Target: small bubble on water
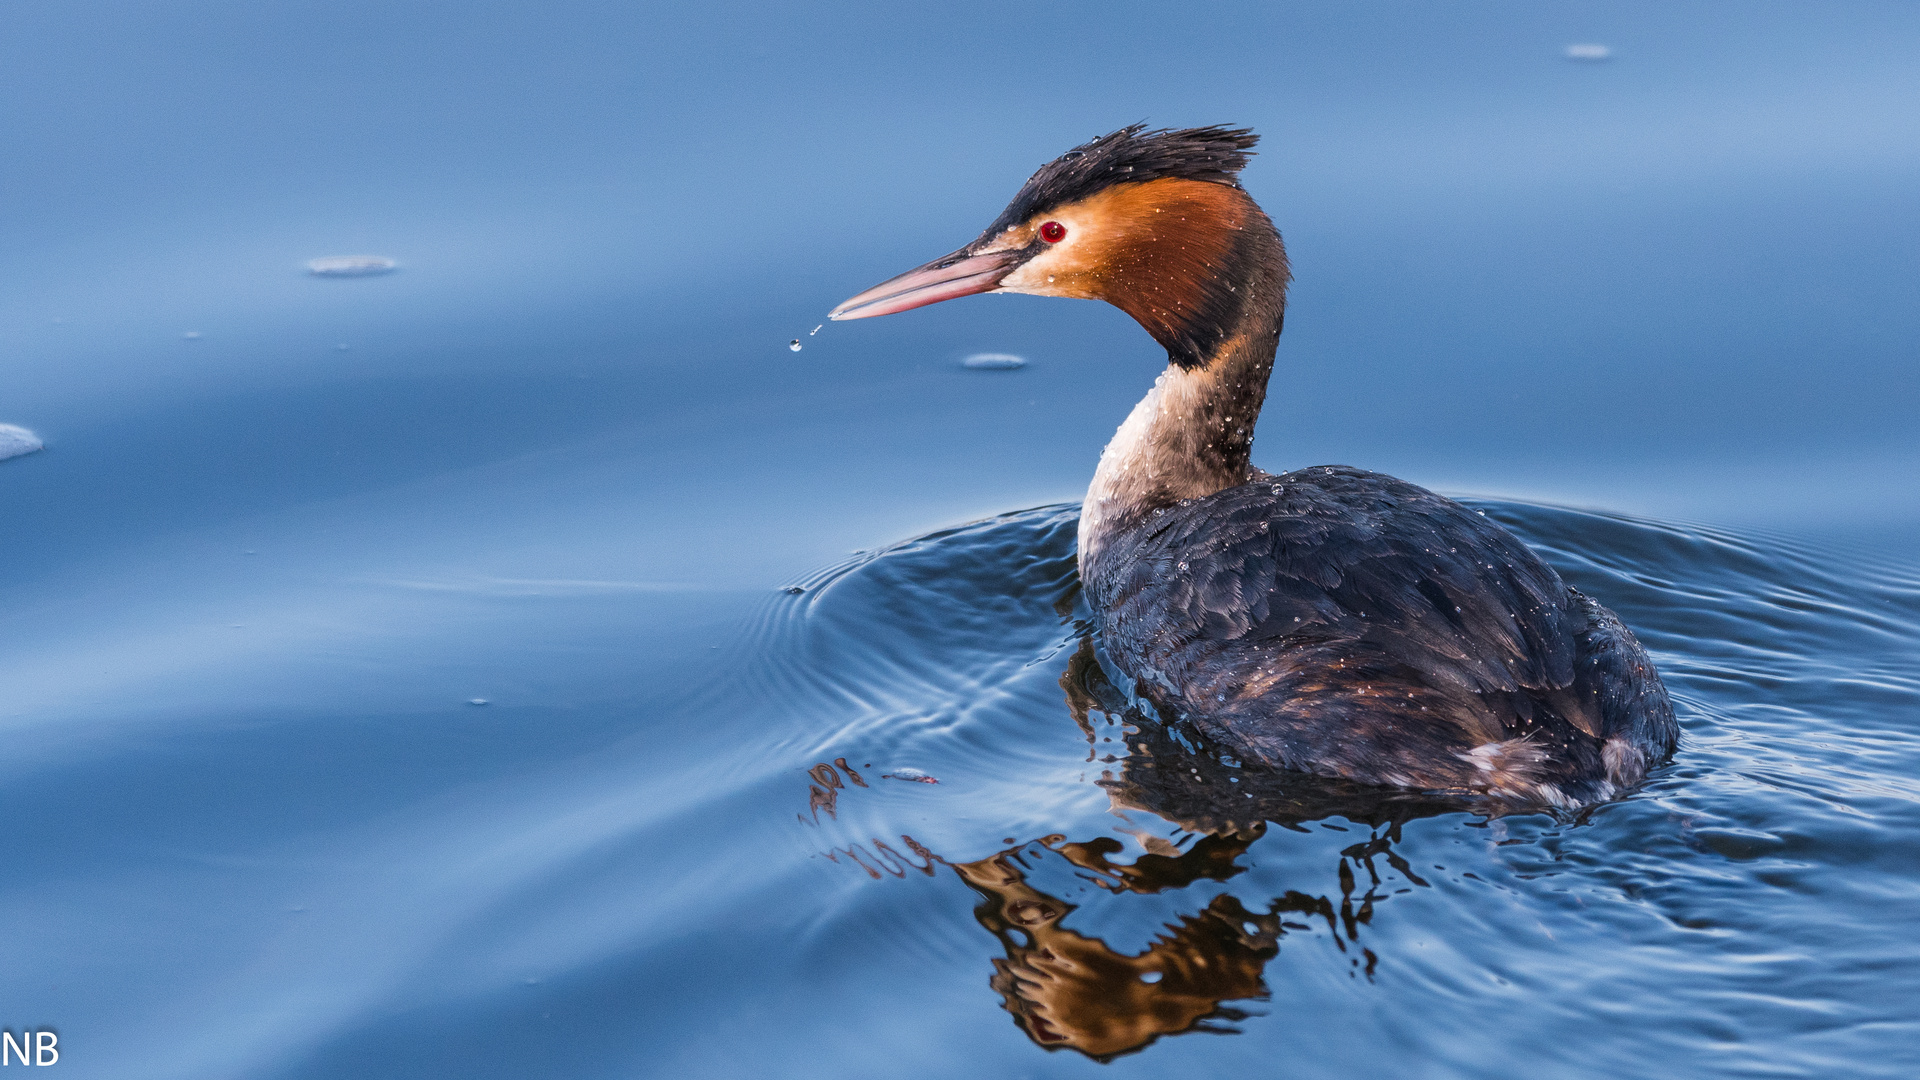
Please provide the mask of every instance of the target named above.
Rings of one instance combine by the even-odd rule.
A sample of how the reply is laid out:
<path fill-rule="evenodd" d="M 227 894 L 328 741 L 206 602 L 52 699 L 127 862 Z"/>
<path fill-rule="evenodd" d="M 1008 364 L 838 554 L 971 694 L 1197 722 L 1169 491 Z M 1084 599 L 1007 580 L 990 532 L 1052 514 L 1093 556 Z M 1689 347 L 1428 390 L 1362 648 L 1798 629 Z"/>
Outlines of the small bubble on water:
<path fill-rule="evenodd" d="M 790 351 L 797 352 L 802 350 L 802 344 L 799 338 L 795 338 L 790 341 L 789 346 Z"/>
<path fill-rule="evenodd" d="M 11 424 L 0 423 L 0 460 L 32 453 L 44 448 L 44 442 L 31 430 Z"/>
<path fill-rule="evenodd" d="M 888 774 L 881 774 L 883 778 L 930 784 L 939 784 L 938 780 L 925 772 L 914 768 L 899 768 Z"/>
<path fill-rule="evenodd" d="M 309 273 L 315 276 L 330 277 L 352 277 L 373 276 L 388 273 L 397 267 L 395 260 L 382 256 L 364 255 L 317 257 L 307 263 Z"/>
<path fill-rule="evenodd" d="M 472 698 L 474 699 L 469 699 L 468 704 L 472 706 L 485 706 L 489 704 L 488 699 L 480 698 Z"/>
<path fill-rule="evenodd" d="M 1608 46 L 1596 43 L 1577 43 L 1565 46 L 1564 55 L 1566 59 L 1579 62 L 1599 62 L 1609 60 L 1612 54 Z"/>
<path fill-rule="evenodd" d="M 201 338 L 201 332 L 197 331 L 187 331 L 182 334 L 183 340 L 196 340 Z"/>
<path fill-rule="evenodd" d="M 1026 360 L 1018 355 L 1003 353 L 978 353 L 966 357 L 962 362 L 964 367 L 974 370 L 1014 370 L 1026 366 Z"/>

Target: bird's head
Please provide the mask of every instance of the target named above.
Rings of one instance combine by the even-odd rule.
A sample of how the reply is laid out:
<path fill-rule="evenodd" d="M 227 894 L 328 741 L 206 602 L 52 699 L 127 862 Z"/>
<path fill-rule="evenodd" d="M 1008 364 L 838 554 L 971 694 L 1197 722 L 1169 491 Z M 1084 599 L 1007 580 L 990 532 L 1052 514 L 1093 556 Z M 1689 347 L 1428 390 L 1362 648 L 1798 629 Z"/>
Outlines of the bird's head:
<path fill-rule="evenodd" d="M 1137 124 L 1089 141 L 1044 166 L 1027 181 L 1003 213 L 975 241 L 948 255 L 861 292 L 832 311 L 831 319 L 849 320 L 899 312 L 974 293 L 1011 292 L 1108 301 L 1131 315 L 1167 349 L 1172 362 L 1189 367 L 1204 365 L 1253 312 L 1270 312 L 1275 333 L 1289 275 L 1278 232 L 1236 180 L 1258 138 L 1250 130 L 1219 127 L 1147 131 Z"/>

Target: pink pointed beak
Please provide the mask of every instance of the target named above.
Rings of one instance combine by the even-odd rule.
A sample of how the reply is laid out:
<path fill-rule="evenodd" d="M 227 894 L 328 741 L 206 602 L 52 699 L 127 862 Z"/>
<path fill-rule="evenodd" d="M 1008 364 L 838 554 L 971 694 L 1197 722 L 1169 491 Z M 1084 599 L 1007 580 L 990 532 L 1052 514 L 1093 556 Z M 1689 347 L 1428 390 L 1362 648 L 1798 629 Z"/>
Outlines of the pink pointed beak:
<path fill-rule="evenodd" d="M 848 299 L 830 312 L 829 319 L 837 321 L 860 319 L 900 312 L 954 298 L 994 290 L 1009 272 L 1031 253 L 1018 249 L 968 255 L 962 250 L 895 277 Z"/>

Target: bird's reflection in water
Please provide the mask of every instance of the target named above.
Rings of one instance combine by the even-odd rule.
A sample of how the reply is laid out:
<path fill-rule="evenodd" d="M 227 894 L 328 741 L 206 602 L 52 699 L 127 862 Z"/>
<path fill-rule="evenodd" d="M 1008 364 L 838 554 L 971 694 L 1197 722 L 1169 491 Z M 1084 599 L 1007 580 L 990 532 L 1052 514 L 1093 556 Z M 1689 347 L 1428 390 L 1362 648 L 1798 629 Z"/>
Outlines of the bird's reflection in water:
<path fill-rule="evenodd" d="M 1291 894 L 1265 911 L 1249 911 L 1233 895 L 1221 894 L 1199 913 L 1184 915 L 1139 955 L 1128 955 L 1062 924 L 1074 906 L 1029 884 L 1022 852 L 1017 849 L 953 868 L 984 900 L 974 911 L 981 924 L 1001 941 L 1006 957 L 994 959 L 991 983 L 1018 1024 L 1036 1043 L 1049 1048 L 1070 1047 L 1100 1060 L 1143 1047 L 1164 1033 L 1220 1029 L 1215 1022 L 1242 1019 L 1245 1014 L 1222 1003 L 1264 996 L 1263 968 L 1277 952 L 1283 912 L 1333 917 L 1328 900 Z M 1222 861 L 1228 866 L 1253 838 L 1206 838 L 1179 859 L 1148 854 L 1131 866 L 1113 866 L 1105 857 L 1120 848 L 1118 842 L 1071 844 L 1056 836 L 1041 841 L 1115 890 L 1146 890 L 1183 885 L 1182 876 L 1214 876 Z M 1142 869 L 1152 859 L 1163 865 Z"/>
<path fill-rule="evenodd" d="M 1105 835 L 1077 842 L 1055 833 L 972 862 L 952 863 L 905 837 L 921 866 L 889 850 L 868 857 L 891 874 L 947 863 L 981 898 L 974 915 L 1003 947 L 989 982 L 1026 1035 L 1047 1050 L 1070 1048 L 1102 1062 L 1145 1047 L 1164 1034 L 1229 1031 L 1249 1013 L 1228 1003 L 1265 998 L 1264 970 L 1286 934 L 1325 926 L 1359 977 L 1372 978 L 1378 959 L 1360 935 L 1385 895 L 1378 859 L 1410 885 L 1426 884 L 1393 849 L 1403 822 L 1485 804 L 1246 768 L 1193 735 L 1149 719 L 1107 681 L 1086 638 L 1060 679 L 1070 709 L 1097 756 L 1101 727 L 1124 736 L 1126 756 L 1100 756 L 1113 766 L 1100 779 L 1117 813 L 1143 811 L 1179 827 L 1174 838 L 1127 828 L 1148 851 L 1129 862 L 1115 861 L 1126 845 Z M 1371 827 L 1369 839 L 1343 849 L 1336 871 L 1338 893 L 1289 891 L 1251 907 L 1228 892 L 1168 923 L 1144 951 L 1130 955 L 1065 920 L 1078 907 L 1033 882 L 1042 861 L 1054 855 L 1073 866 L 1076 882 L 1090 882 L 1115 898 L 1181 889 L 1201 880 L 1228 881 L 1246 870 L 1236 860 L 1273 825 L 1304 832 L 1303 824 L 1337 816 Z M 829 858 L 849 857 L 877 878 L 856 845 L 827 854 Z"/>
<path fill-rule="evenodd" d="M 1251 909 L 1233 894 L 1220 893 L 1199 911 L 1182 914 L 1142 952 L 1131 956 L 1062 923 L 1075 906 L 1036 888 L 1029 882 L 1027 846 L 953 868 L 983 899 L 975 915 L 1006 951 L 990 981 L 1024 1032 L 1047 1048 L 1069 1047 L 1102 1061 L 1144 1047 L 1163 1034 L 1225 1030 L 1248 1014 L 1226 1003 L 1265 997 L 1264 969 L 1285 934 L 1323 923 L 1358 970 L 1371 979 L 1378 957 L 1360 941 L 1360 928 L 1370 922 L 1382 882 L 1373 860 L 1382 857 L 1408 882 L 1425 884 L 1391 848 L 1403 821 L 1459 808 L 1457 803 L 1294 775 L 1243 769 L 1191 736 L 1146 719 L 1107 681 L 1086 638 L 1060 680 L 1069 708 L 1097 754 L 1096 710 L 1128 739 L 1128 756 L 1101 780 L 1117 810 L 1143 810 L 1180 826 L 1186 835 L 1178 842 L 1141 832 L 1147 852 L 1128 864 L 1114 861 L 1125 845 L 1109 836 L 1076 843 L 1054 834 L 1037 844 L 1068 861 L 1096 885 L 1114 895 L 1158 893 L 1204 880 L 1225 881 L 1244 871 L 1235 861 L 1275 823 L 1288 827 L 1336 815 L 1374 826 L 1372 837 L 1343 851 L 1337 871 L 1339 898 L 1291 890 Z M 1367 876 L 1362 892 L 1355 870 Z"/>

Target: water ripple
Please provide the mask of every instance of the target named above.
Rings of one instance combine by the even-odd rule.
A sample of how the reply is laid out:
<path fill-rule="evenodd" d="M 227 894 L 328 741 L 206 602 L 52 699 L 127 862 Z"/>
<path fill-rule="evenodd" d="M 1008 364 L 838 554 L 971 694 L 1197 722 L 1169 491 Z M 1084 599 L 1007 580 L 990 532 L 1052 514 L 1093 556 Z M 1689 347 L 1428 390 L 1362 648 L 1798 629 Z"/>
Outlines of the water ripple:
<path fill-rule="evenodd" d="M 1150 1052 L 1193 1069 L 1322 1041 L 1356 1007 L 1391 1010 L 1385 1026 L 1446 1075 L 1480 1075 L 1555 1062 L 1647 1075 L 1689 1062 L 1721 1071 L 1815 1071 L 1843 1059 L 1865 1075 L 1891 1075 L 1914 1030 L 1902 1003 L 1920 990 L 1920 964 L 1903 926 L 1920 890 L 1920 599 L 1911 569 L 1779 537 L 1483 499 L 1474 504 L 1533 543 L 1572 582 L 1615 608 L 1657 654 L 1686 728 L 1680 753 L 1638 792 L 1568 822 L 1537 814 L 1488 819 L 1459 806 L 1256 775 L 1158 725 L 1105 678 L 1073 570 L 1074 507 L 1043 507 L 921 537 L 823 571 L 763 605 L 750 634 L 755 694 L 780 701 L 778 752 L 809 764 L 792 788 L 795 853 L 866 887 L 828 889 L 809 933 L 819 939 L 863 938 L 936 971 L 975 971 L 1031 1043 L 1111 1061 L 1177 1032 L 1239 1030 L 1243 1040 L 1189 1040 Z M 1576 1037 L 1598 1012 L 1641 1037 L 1594 1048 Z M 1500 1047 L 1458 1042 L 1491 1007 L 1505 1009 Z M 907 898 L 882 884 L 930 881 L 945 913 L 925 914 L 926 888 Z M 912 768 L 938 784 L 883 780 Z"/>

